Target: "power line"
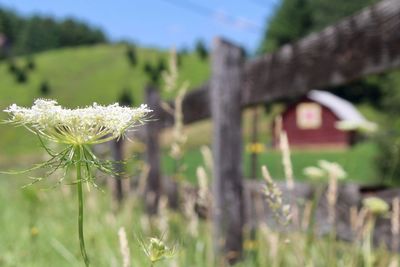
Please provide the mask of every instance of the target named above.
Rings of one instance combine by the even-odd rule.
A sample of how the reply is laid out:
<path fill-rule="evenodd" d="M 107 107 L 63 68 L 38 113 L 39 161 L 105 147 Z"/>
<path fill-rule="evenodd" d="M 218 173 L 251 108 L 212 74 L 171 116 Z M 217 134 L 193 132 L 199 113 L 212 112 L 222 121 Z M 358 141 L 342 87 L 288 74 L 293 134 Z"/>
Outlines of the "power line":
<path fill-rule="evenodd" d="M 175 0 L 161 0 L 177 7 L 185 9 L 191 12 L 207 18 L 213 17 L 218 19 L 236 28 L 240 28 L 246 30 L 257 33 L 264 28 L 254 22 L 247 19 L 233 16 L 224 12 L 217 11 L 210 8 L 188 0 L 183 1 Z"/>
<path fill-rule="evenodd" d="M 260 0 L 251 0 L 250 2 L 254 4 L 265 9 L 270 8 L 272 10 L 276 10 L 277 6 L 279 5 L 281 1 L 279 0 L 270 0 L 266 3 L 265 3 Z"/>
<path fill-rule="evenodd" d="M 258 6 L 263 8 L 267 8 L 267 6 L 262 3 L 258 0 L 251 0 L 250 2 Z"/>

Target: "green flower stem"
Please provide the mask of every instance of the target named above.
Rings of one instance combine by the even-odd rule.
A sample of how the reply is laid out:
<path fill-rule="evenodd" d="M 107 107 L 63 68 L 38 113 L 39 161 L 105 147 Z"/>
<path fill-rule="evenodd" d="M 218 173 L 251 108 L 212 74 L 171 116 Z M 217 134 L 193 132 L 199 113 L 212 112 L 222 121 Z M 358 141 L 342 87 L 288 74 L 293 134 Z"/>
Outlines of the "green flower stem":
<path fill-rule="evenodd" d="M 78 220 L 78 227 L 80 246 L 81 253 L 85 263 L 85 266 L 88 267 L 89 265 L 89 259 L 86 252 L 84 239 L 83 228 L 83 194 L 82 185 L 81 164 L 81 149 L 83 149 L 79 146 L 75 148 L 75 151 L 77 160 L 76 165 L 77 177 L 77 181 L 78 203 L 78 207 L 79 211 Z"/>

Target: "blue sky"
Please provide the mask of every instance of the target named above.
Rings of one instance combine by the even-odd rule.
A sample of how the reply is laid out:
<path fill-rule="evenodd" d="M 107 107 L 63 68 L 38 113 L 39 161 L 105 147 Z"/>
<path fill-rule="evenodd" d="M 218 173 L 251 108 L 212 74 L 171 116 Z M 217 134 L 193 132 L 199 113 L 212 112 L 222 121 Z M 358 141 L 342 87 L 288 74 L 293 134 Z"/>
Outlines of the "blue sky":
<path fill-rule="evenodd" d="M 83 20 L 103 29 L 112 40 L 129 39 L 142 45 L 169 48 L 173 46 L 190 48 L 196 40 L 203 39 L 209 44 L 214 36 L 222 36 L 242 45 L 252 52 L 257 48 L 263 33 L 267 19 L 273 11 L 279 0 L 153 0 L 68 0 L 0 0 L 0 5 L 11 8 L 24 15 L 31 15 L 37 13 L 63 18 L 70 16 Z"/>

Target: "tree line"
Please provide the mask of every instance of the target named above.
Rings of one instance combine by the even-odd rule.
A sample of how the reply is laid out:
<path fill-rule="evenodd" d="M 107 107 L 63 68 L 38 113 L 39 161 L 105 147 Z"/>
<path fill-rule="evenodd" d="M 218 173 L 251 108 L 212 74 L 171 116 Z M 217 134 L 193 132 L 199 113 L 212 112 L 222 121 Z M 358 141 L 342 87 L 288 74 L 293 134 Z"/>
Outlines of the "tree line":
<path fill-rule="evenodd" d="M 0 6 L 0 60 L 9 57 L 30 54 L 56 48 L 103 43 L 108 41 L 107 37 L 103 31 L 86 23 L 73 18 L 67 18 L 62 20 L 58 20 L 48 16 L 43 16 L 35 15 L 28 17 L 22 16 L 12 10 Z"/>

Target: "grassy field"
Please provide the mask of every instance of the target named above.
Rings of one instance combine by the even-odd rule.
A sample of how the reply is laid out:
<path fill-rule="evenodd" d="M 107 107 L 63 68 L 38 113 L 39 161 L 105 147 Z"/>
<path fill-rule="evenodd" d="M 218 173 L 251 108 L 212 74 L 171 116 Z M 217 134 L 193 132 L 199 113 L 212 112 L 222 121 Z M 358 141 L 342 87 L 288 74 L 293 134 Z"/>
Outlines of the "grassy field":
<path fill-rule="evenodd" d="M 22 85 L 16 82 L 14 76 L 10 74 L 7 62 L 0 63 L 0 111 L 4 109 L 13 103 L 26 106 L 31 106 L 34 99 L 41 97 L 39 89 L 39 85 L 45 80 L 50 84 L 51 90 L 47 98 L 57 99 L 59 103 L 68 107 L 84 106 L 95 102 L 103 104 L 115 103 L 119 98 L 124 88 L 129 88 L 136 104 L 143 103 L 143 95 L 148 79 L 143 70 L 145 62 L 157 63 L 160 57 L 168 64 L 168 51 L 162 51 L 151 49 L 137 48 L 138 64 L 134 67 L 130 66 L 125 55 L 126 45 L 98 45 L 93 46 L 55 50 L 34 55 L 36 68 L 28 74 L 28 81 Z M 0 145 L 1 149 L 0 154 L 8 156 L 23 152 L 35 151 L 36 147 L 34 138 L 23 134 L 21 130 L 16 130 L 10 126 L 0 125 Z M 180 72 L 181 80 L 189 81 L 192 87 L 200 85 L 209 78 L 209 65 L 207 61 L 202 61 L 194 54 L 187 54 L 181 57 L 181 65 Z M 21 66 L 25 65 L 25 59 L 21 58 L 16 61 L 17 65 Z M 5 114 L 0 114 L 0 119 L 5 119 Z"/>
<path fill-rule="evenodd" d="M 143 89 L 148 79 L 143 70 L 144 63 L 148 61 L 156 63 L 159 58 L 163 58 L 167 63 L 168 57 L 168 51 L 161 52 L 153 49 L 137 48 L 138 66 L 130 67 L 125 54 L 127 48 L 123 45 L 96 45 L 98 46 L 83 47 L 50 51 L 34 55 L 36 66 L 35 70 L 29 73 L 27 84 L 18 84 L 8 70 L 8 64 L 4 62 L 0 64 L 0 109 L 4 109 L 12 103 L 29 106 L 35 98 L 40 97 L 39 90 L 39 85 L 43 80 L 47 80 L 51 87 L 49 98 L 55 98 L 62 104 L 70 107 L 86 105 L 93 102 L 106 104 L 116 102 L 124 87 L 129 87 L 137 104 L 143 101 Z M 348 172 L 351 179 L 364 183 L 375 183 L 375 178 L 373 160 L 376 149 L 372 144 L 362 144 L 347 151 L 318 151 L 304 152 L 298 151 L 293 153 L 295 176 L 299 179 L 303 179 L 302 169 L 307 166 L 316 164 L 317 160 L 324 159 L 340 162 Z M 37 162 L 39 143 L 35 137 L 27 133 L 25 129 L 13 127 L 9 125 L 0 125 L 0 158 L 2 165 L 16 161 L 22 163 L 27 160 L 31 162 Z M 194 179 L 195 170 L 201 162 L 199 146 L 211 144 L 211 121 L 203 121 L 186 128 L 188 139 L 186 146 L 187 153 L 184 160 L 187 166 L 186 175 L 190 181 Z M 181 80 L 189 81 L 192 86 L 198 86 L 209 78 L 209 62 L 201 61 L 194 53 L 182 56 L 180 72 Z M 283 176 L 280 160 L 280 155 L 275 151 L 267 151 L 260 155 L 259 164 L 267 164 L 274 176 L 279 178 Z M 260 124 L 260 142 L 268 144 L 269 140 L 271 120 L 283 107 L 275 105 L 270 114 L 262 113 Z M 245 144 L 248 143 L 251 126 L 251 111 L 246 111 L 243 116 Z M 378 119 L 376 113 L 366 106 L 360 108 L 366 116 L 374 121 Z M 165 151 L 170 144 L 171 138 L 167 131 L 163 136 L 162 142 Z M 164 168 L 168 173 L 172 168 L 171 160 L 164 156 Z M 244 172 L 249 176 L 249 155 L 245 153 Z M 26 60 L 20 58 L 16 63 L 22 66 Z M 5 118 L 5 114 L 1 114 L 0 118 Z"/>
<path fill-rule="evenodd" d="M 80 255 L 77 231 L 77 208 L 75 187 L 67 185 L 51 188 L 56 180 L 40 183 L 25 189 L 20 188 L 29 182 L 26 176 L 8 176 L 0 175 L 0 230 L 0 266 L 9 267 L 32 267 L 55 266 L 59 267 L 84 266 Z M 170 245 L 177 245 L 177 252 L 172 258 L 159 263 L 155 266 L 190 266 L 203 267 L 222 266 L 214 262 L 210 222 L 200 220 L 196 227 L 197 233 L 188 228 L 196 219 L 164 209 L 160 216 L 150 219 L 143 213 L 140 200 L 133 193 L 120 208 L 116 207 L 107 188 L 104 193 L 93 189 L 90 193 L 85 190 L 86 199 L 85 210 L 85 226 L 86 246 L 93 267 L 122 267 L 122 257 L 119 247 L 118 231 L 122 226 L 126 230 L 132 266 L 150 267 L 150 263 L 141 249 L 137 237 L 164 236 L 165 242 Z M 244 244 L 246 258 L 235 267 L 280 266 L 387 266 L 394 256 L 383 249 L 371 252 L 366 242 L 362 247 L 359 243 L 350 244 L 324 238 L 313 239 L 312 243 L 307 243 L 307 232 L 292 232 L 288 234 L 274 232 L 264 226 L 257 231 L 255 240 L 249 240 L 247 234 Z M 364 261 L 368 258 L 373 255 L 376 265 L 366 265 Z M 165 226 L 168 230 L 168 235 L 165 234 Z"/>
<path fill-rule="evenodd" d="M 378 184 L 381 182 L 376 174 L 375 165 L 376 146 L 370 142 L 366 142 L 359 144 L 348 150 L 299 151 L 292 151 L 292 158 L 294 175 L 297 180 L 305 180 L 306 178 L 303 172 L 304 168 L 310 166 L 317 166 L 318 160 L 322 159 L 339 163 L 348 174 L 349 181 L 356 182 L 362 184 Z M 284 175 L 280 151 L 270 149 L 259 155 L 258 159 L 259 165 L 267 165 L 273 177 L 277 179 L 284 179 Z M 199 149 L 191 149 L 186 152 L 183 160 L 186 167 L 185 176 L 192 182 L 196 182 L 196 168 L 203 165 L 203 160 Z M 166 173 L 173 174 L 173 160 L 165 153 L 163 159 L 163 167 Z M 244 158 L 243 169 L 246 177 L 249 178 L 250 172 L 250 154 L 245 151 Z M 257 178 L 261 178 L 260 170 Z"/>

